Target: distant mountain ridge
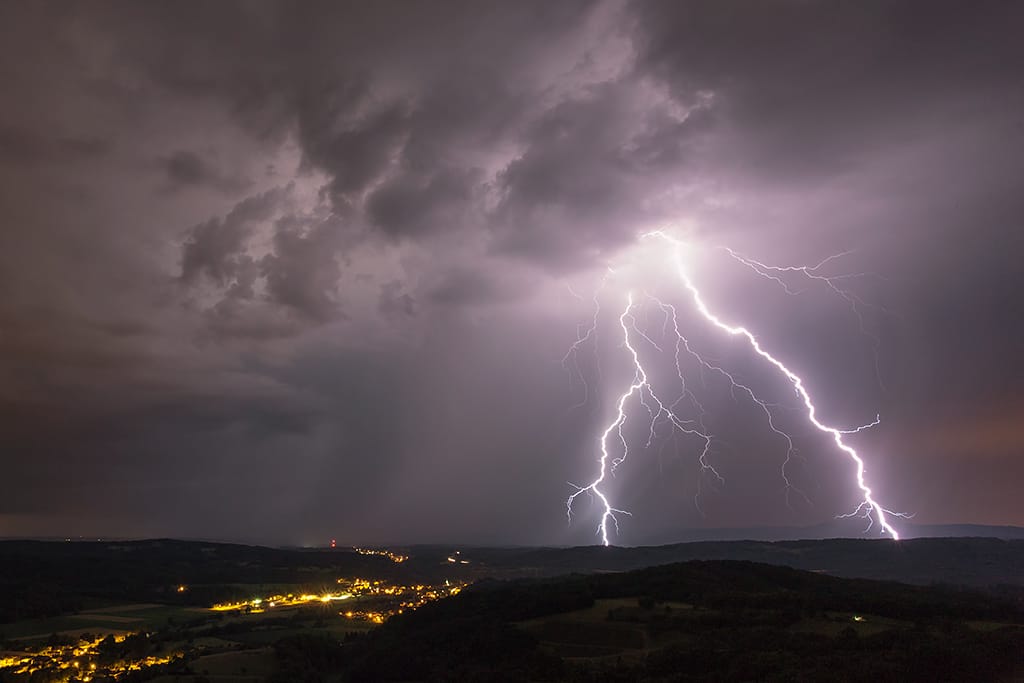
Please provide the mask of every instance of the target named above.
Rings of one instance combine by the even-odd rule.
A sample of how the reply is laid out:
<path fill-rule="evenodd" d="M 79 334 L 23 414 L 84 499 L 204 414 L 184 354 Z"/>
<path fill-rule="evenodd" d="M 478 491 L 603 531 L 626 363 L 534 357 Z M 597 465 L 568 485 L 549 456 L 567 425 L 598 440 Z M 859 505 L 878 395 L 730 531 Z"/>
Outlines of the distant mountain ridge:
<path fill-rule="evenodd" d="M 731 541 L 746 540 L 763 541 L 818 540 L 841 538 L 857 538 L 872 539 L 886 537 L 878 533 L 877 528 L 865 531 L 865 525 L 862 520 L 843 519 L 810 526 L 789 526 L 703 529 L 697 528 L 680 530 L 672 533 L 653 536 L 641 536 L 635 539 L 635 545 L 662 545 L 698 541 Z M 974 524 L 937 524 L 925 525 L 902 522 L 896 526 L 902 539 L 927 538 L 958 538 L 962 537 L 993 538 L 1008 540 L 1024 540 L 1024 527 Z"/>
<path fill-rule="evenodd" d="M 937 583 L 978 587 L 1015 586 L 1015 594 L 1024 586 L 1024 540 L 977 537 L 924 537 L 899 540 L 835 538 L 786 541 L 740 540 L 732 541 L 698 541 L 655 546 L 625 547 L 584 546 L 573 548 L 464 549 L 462 556 L 475 563 L 496 569 L 519 569 L 526 576 L 550 576 L 575 572 L 618 572 L 685 561 L 745 561 L 779 565 L 841 577 L 878 579 L 922 585 Z"/>

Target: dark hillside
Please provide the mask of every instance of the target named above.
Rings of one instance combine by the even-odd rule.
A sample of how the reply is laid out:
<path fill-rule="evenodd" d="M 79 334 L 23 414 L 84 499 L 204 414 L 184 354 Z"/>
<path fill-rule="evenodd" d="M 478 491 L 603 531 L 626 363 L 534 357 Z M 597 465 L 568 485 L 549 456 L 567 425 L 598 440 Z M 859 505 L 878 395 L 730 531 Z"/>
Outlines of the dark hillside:
<path fill-rule="evenodd" d="M 975 593 L 862 580 L 847 580 L 785 568 L 744 562 L 691 562 L 616 574 L 573 576 L 550 580 L 490 583 L 392 620 L 378 630 L 344 646 L 341 670 L 354 680 L 833 680 L 846 681 L 909 680 L 991 680 L 1016 670 L 1024 650 L 1024 627 L 1024 610 L 1000 599 Z"/>

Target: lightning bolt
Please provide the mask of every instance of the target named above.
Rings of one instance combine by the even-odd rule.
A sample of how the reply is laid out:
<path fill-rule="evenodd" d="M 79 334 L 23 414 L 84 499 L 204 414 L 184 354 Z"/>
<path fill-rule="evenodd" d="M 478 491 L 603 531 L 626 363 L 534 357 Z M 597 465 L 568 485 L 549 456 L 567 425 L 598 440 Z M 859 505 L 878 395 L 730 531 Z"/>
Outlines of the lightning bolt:
<path fill-rule="evenodd" d="M 716 373 L 728 381 L 734 399 L 737 391 L 746 395 L 765 415 L 769 429 L 780 437 L 786 444 L 786 457 L 781 466 L 781 475 L 786 487 L 788 505 L 790 492 L 798 493 L 806 502 L 811 503 L 806 494 L 794 485 L 788 477 L 788 469 L 793 459 L 797 457 L 797 453 L 792 436 L 777 426 L 776 421 L 767 401 L 758 397 L 750 387 L 739 380 L 731 373 L 706 359 L 691 347 L 687 338 L 680 332 L 677 313 L 675 307 L 652 297 L 655 302 L 666 314 L 666 321 L 670 320 L 675 338 L 675 364 L 678 376 L 685 387 L 680 359 L 680 349 L 685 349 L 688 354 L 693 357 L 702 369 Z M 706 413 L 694 396 L 691 400 L 697 404 L 701 414 L 701 424 Z"/>
<path fill-rule="evenodd" d="M 580 348 L 589 341 L 593 342 L 595 369 L 600 376 L 600 364 L 597 352 L 597 329 L 601 310 L 599 297 L 608 280 L 615 272 L 609 267 L 592 295 L 593 313 L 590 326 L 584 328 L 581 324 L 577 329 L 577 338 L 562 359 L 562 364 L 570 374 L 570 378 L 578 376 L 583 388 L 583 395 L 579 403 L 573 406 L 572 409 L 581 407 L 587 403 L 589 396 L 589 385 L 579 365 Z M 569 286 L 569 293 L 576 299 L 584 299 Z"/>
<path fill-rule="evenodd" d="M 641 340 L 662 353 L 662 347 L 637 326 L 635 294 L 630 291 L 619 319 L 623 342 L 633 366 L 633 379 L 615 403 L 615 414 L 599 436 L 598 476 L 585 487 L 569 483 L 575 489 L 566 502 L 567 518 L 572 521 L 573 504 L 584 492 L 599 500 L 603 508 L 597 528 L 603 544 L 609 545 L 609 525 L 619 528 L 619 515 L 631 514 L 613 506 L 601 486 L 629 456 L 629 444 L 624 431 L 631 404 L 635 401 L 646 410 L 650 419 L 647 446 L 654 442 L 659 421 L 671 423 L 673 435 L 682 434 L 696 437 L 702 444 L 698 462 L 702 471 L 721 484 L 725 481 L 709 460 L 714 439 L 704 424 L 705 408 L 686 384 L 681 356 L 686 352 L 703 372 L 715 373 L 728 381 L 735 400 L 737 393 L 744 395 L 764 413 L 769 429 L 786 444 L 786 456 L 781 466 L 781 474 L 786 486 L 787 505 L 791 491 L 810 501 L 790 480 L 788 472 L 793 459 L 798 456 L 792 436 L 778 426 L 770 404 L 730 372 L 698 353 L 680 330 L 676 308 L 648 293 L 644 296 L 664 313 L 662 338 L 672 331 L 675 366 L 680 384 L 680 395 L 669 404 L 653 388 L 638 349 L 637 340 Z M 744 339 L 753 351 L 788 380 L 803 406 L 808 421 L 817 430 L 831 437 L 836 447 L 855 464 L 856 485 L 863 499 L 855 509 L 836 518 L 860 517 L 868 522 L 865 532 L 878 523 L 881 531 L 898 540 L 899 535 L 890 522 L 890 517 L 910 517 L 879 505 L 866 481 L 864 460 L 843 438 L 879 424 L 879 418 L 868 424 L 844 430 L 819 421 L 816 407 L 800 376 L 764 348 L 756 336 L 746 327 L 729 323 L 710 310 L 685 268 L 681 253 L 684 243 L 661 230 L 642 234 L 642 239 L 661 239 L 669 244 L 673 265 L 697 312 L 714 327 L 732 336 Z M 818 270 L 843 254 L 831 256 L 813 266 L 770 266 L 726 249 L 730 256 L 762 277 L 775 281 L 789 294 L 797 294 L 780 275 L 786 273 L 799 273 L 811 280 L 822 281 L 849 304 L 859 319 L 861 300 L 837 285 L 835 279 L 845 276 L 824 276 Z M 594 313 L 591 326 L 585 332 L 578 330 L 577 339 L 563 359 L 563 364 L 575 363 L 582 346 L 589 341 L 595 342 L 600 309 L 598 294 L 614 271 L 609 269 L 593 297 Z M 677 410 L 685 398 L 698 413 L 692 421 L 681 418 Z M 693 501 L 700 512 L 700 481 Z"/>
<path fill-rule="evenodd" d="M 808 280 L 820 282 L 845 301 L 857 319 L 861 333 L 871 341 L 872 351 L 876 378 L 880 387 L 885 388 L 879 365 L 879 356 L 881 341 L 877 335 L 868 330 L 864 320 L 862 308 L 875 308 L 887 313 L 891 311 L 866 302 L 855 293 L 839 285 L 842 280 L 871 277 L 881 278 L 877 273 L 869 272 L 848 273 L 828 276 L 818 272 L 827 264 L 853 252 L 846 251 L 831 255 L 812 266 L 785 266 L 769 265 L 741 254 L 727 247 L 722 247 L 728 255 L 760 276 L 781 286 L 788 295 L 799 295 L 803 290 L 794 290 L 780 275 L 798 273 Z"/>
<path fill-rule="evenodd" d="M 587 491 L 599 499 L 604 507 L 597 529 L 604 545 L 609 545 L 608 530 L 610 521 L 618 531 L 618 514 L 631 514 L 623 510 L 614 508 L 600 486 L 610 474 L 629 457 L 629 444 L 623 430 L 627 420 L 627 404 L 634 398 L 647 409 L 650 417 L 650 439 L 653 440 L 657 421 L 664 417 L 681 433 L 698 437 L 704 443 L 699 460 L 703 469 L 709 472 L 720 481 L 724 481 L 707 459 L 712 443 L 712 437 L 690 421 L 681 419 L 659 396 L 653 388 L 632 339 L 631 331 L 653 344 L 649 337 L 638 330 L 633 310 L 635 305 L 633 292 L 628 292 L 627 303 L 618 320 L 623 334 L 623 344 L 632 359 L 634 374 L 631 384 L 617 400 L 615 418 L 603 431 L 599 440 L 600 453 L 598 477 L 587 486 L 581 487 L 577 486 L 566 502 L 567 516 L 571 523 L 572 507 L 577 497 Z M 621 455 L 613 458 L 610 449 L 610 440 L 614 434 L 621 447 Z"/>

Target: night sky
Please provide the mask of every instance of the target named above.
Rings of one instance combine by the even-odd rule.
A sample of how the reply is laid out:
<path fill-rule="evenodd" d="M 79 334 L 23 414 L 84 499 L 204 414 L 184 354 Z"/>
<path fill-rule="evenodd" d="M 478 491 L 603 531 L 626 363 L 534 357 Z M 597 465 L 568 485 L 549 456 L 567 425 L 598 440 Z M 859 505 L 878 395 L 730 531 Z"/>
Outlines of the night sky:
<path fill-rule="evenodd" d="M 568 525 L 564 499 L 596 474 L 597 438 L 631 372 L 615 332 L 628 278 L 605 283 L 597 347 L 585 347 L 576 376 L 561 359 L 593 314 L 591 297 L 609 266 L 637 273 L 632 282 L 678 305 L 681 326 L 697 348 L 759 389 L 795 437 L 801 458 L 791 472 L 810 500 L 787 498 L 778 470 L 786 451 L 752 406 L 709 378 L 694 377 L 717 439 L 712 459 L 727 483 L 709 488 L 693 441 L 663 432 L 647 450 L 641 437 L 608 489 L 627 516 L 616 542 L 630 544 L 683 537 L 685 529 L 817 524 L 857 506 L 851 463 L 804 422 L 792 392 L 744 346 L 701 323 L 657 250 L 637 236 L 661 228 L 689 244 L 687 262 L 710 304 L 726 319 L 746 325 L 803 377 L 829 424 L 857 425 L 881 415 L 881 426 L 849 438 L 864 455 L 871 486 L 887 507 L 916 514 L 915 523 L 1024 524 L 1024 359 L 1024 5 L 1017 2 L 473 2 L 6 2 L 0 17 L 0 536 L 178 536 L 288 543 L 593 543 L 598 509 L 583 497 Z M 728 257 L 722 246 L 775 265 L 810 264 L 845 251 L 827 267 L 862 301 L 863 329 L 847 303 L 819 283 L 803 283 L 793 297 Z M 636 319 L 654 337 L 663 333 L 658 308 L 646 305 Z M 648 347 L 657 380 L 670 392 L 669 366 Z"/>

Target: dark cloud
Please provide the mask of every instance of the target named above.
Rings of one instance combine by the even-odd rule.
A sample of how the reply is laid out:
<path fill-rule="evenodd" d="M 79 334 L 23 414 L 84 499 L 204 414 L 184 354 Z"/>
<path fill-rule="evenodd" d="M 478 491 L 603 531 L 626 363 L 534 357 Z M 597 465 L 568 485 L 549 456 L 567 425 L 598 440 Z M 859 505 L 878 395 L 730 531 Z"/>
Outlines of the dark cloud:
<path fill-rule="evenodd" d="M 260 261 L 261 274 L 266 278 L 268 298 L 314 320 L 323 322 L 340 315 L 340 308 L 336 291 L 340 277 L 340 265 L 336 255 L 339 247 L 333 223 L 329 221 L 318 224 L 303 230 L 306 226 L 286 218 L 278 221 L 273 240 L 275 250 Z"/>
<path fill-rule="evenodd" d="M 190 187 L 209 187 L 229 194 L 233 194 L 243 190 L 252 183 L 240 177 L 232 177 L 224 173 L 208 160 L 193 152 L 185 150 L 180 150 L 161 160 L 171 189 L 178 189 Z"/>
<path fill-rule="evenodd" d="M 179 151 L 164 160 L 164 166 L 169 180 L 174 184 L 189 185 L 202 184 L 210 180 L 213 174 L 203 160 L 196 154 L 185 151 Z"/>
<path fill-rule="evenodd" d="M 246 265 L 252 262 L 243 255 L 243 248 L 255 222 L 268 221 L 278 208 L 284 191 L 276 189 L 247 198 L 238 204 L 222 219 L 215 217 L 192 228 L 183 248 L 181 278 L 186 283 L 192 282 L 199 276 L 204 274 L 218 284 L 225 285 L 240 272 L 244 283 L 247 276 Z"/>
<path fill-rule="evenodd" d="M 382 314 L 389 317 L 398 315 L 410 317 L 416 315 L 416 301 L 408 292 L 404 292 L 402 283 L 398 281 L 392 281 L 381 284 L 380 289 L 380 295 L 378 307 Z"/>
<path fill-rule="evenodd" d="M 531 260 L 578 263 L 593 260 L 609 250 L 620 246 L 635 234 L 637 219 L 641 214 L 634 195 L 636 182 L 643 177 L 627 168 L 633 141 L 629 108 L 630 89 L 620 85 L 606 85 L 554 106 L 525 131 L 525 151 L 502 171 L 497 179 L 502 197 L 496 213 L 503 226 L 499 249 L 522 255 Z"/>
<path fill-rule="evenodd" d="M 517 291 L 516 286 L 510 282 L 500 282 L 492 275 L 479 270 L 466 267 L 448 270 L 432 285 L 427 293 L 432 301 L 446 305 L 468 305 L 491 304 L 515 298 Z"/>
<path fill-rule="evenodd" d="M 15 165 L 24 165 L 42 163 L 70 163 L 93 160 L 109 152 L 110 146 L 106 141 L 94 138 L 80 138 L 70 137 L 50 138 L 32 129 L 0 125 L 0 163 Z"/>
<path fill-rule="evenodd" d="M 1020 178 L 1024 176 L 1024 55 L 1019 4 L 1002 2 L 609 2 L 259 2 L 114 2 L 85 9 L 39 2 L 0 7 L 0 434 L 8 470 L 0 483 L 3 514 L 79 520 L 99 533 L 262 536 L 274 540 L 590 542 L 591 519 L 564 526 L 564 481 L 581 481 L 593 464 L 594 434 L 615 382 L 625 377 L 614 314 L 599 328 L 600 350 L 580 358 L 590 402 L 571 411 L 583 387 L 558 364 L 590 315 L 590 286 L 634 249 L 638 232 L 667 225 L 694 242 L 693 267 L 713 304 L 746 323 L 809 377 L 828 417 L 844 424 L 882 411 L 883 429 L 863 437 L 880 496 L 928 521 L 1024 522 L 1012 499 L 1015 436 L 1009 408 L 1022 367 Z M 791 512 L 763 482 L 777 472 L 779 452 L 750 410 L 711 388 L 706 403 L 724 442 L 715 454 L 731 482 L 707 500 L 705 520 L 692 507 L 697 471 L 687 447 L 642 453 L 616 480 L 616 495 L 639 514 L 629 523 L 669 538 L 678 526 L 820 522 L 849 491 L 833 453 L 792 418 L 818 505 Z M 776 263 L 801 263 L 849 249 L 834 272 L 875 273 L 843 281 L 865 300 L 863 323 L 824 286 L 789 297 L 714 249 L 726 244 Z M 679 297 L 680 318 L 692 339 L 784 403 L 788 389 L 688 311 Z M 666 297 L 663 267 L 635 276 Z M 637 324 L 655 331 L 662 311 L 647 305 Z M 877 337 L 884 392 L 877 387 L 871 337 Z M 615 307 L 620 282 L 611 277 L 602 295 Z"/>
<path fill-rule="evenodd" d="M 387 234 L 399 237 L 406 236 L 420 238 L 432 232 L 450 230 L 454 227 L 461 227 L 480 180 L 480 170 L 441 168 L 424 177 L 418 177 L 409 173 L 403 174 L 379 187 L 368 199 L 367 210 L 369 218 Z"/>
<path fill-rule="evenodd" d="M 380 177 L 400 148 L 406 128 L 404 111 L 400 105 L 393 105 L 373 113 L 338 132 L 327 130 L 302 131 L 303 147 L 311 163 L 331 174 L 333 178 L 331 189 L 342 197 L 361 191 L 372 181 Z"/>
<path fill-rule="evenodd" d="M 1022 103 L 1020 88 L 1006 87 L 1024 67 L 1024 52 L 1012 29 L 1022 18 L 1021 8 L 1009 2 L 982 2 L 966 14 L 957 2 L 851 3 L 835 6 L 777 2 L 753 5 L 737 2 L 640 3 L 637 7 L 640 18 L 638 67 L 660 77 L 682 101 L 692 101 L 703 93 L 711 94 L 729 135 L 723 142 L 725 161 L 748 165 L 768 178 L 802 181 L 826 174 L 845 173 L 879 150 L 911 144 L 958 119 L 996 116 L 1004 106 L 1019 110 Z"/>

